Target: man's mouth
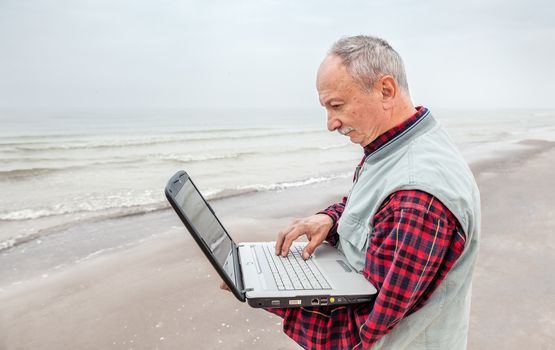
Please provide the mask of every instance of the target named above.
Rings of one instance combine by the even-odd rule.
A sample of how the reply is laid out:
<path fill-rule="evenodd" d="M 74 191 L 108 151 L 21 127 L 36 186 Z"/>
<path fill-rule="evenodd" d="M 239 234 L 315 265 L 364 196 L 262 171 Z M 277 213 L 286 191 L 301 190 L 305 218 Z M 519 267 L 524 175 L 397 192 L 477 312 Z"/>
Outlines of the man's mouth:
<path fill-rule="evenodd" d="M 354 129 L 350 127 L 346 127 L 344 128 L 338 129 L 338 132 L 343 135 L 345 136 L 349 134 L 350 132 L 354 130 Z"/>

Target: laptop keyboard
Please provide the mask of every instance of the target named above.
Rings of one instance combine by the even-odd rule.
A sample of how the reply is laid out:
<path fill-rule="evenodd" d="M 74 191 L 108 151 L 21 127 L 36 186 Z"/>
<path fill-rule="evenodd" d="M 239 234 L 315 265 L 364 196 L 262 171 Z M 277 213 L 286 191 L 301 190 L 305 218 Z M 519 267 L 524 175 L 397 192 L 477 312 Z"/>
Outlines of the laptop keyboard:
<path fill-rule="evenodd" d="M 269 265 L 275 281 L 279 290 L 316 290 L 331 289 L 331 287 L 325 278 L 311 259 L 305 261 L 302 257 L 302 248 L 296 245 L 291 246 L 288 256 L 284 257 L 275 255 L 275 248 L 272 243 L 263 246 L 266 259 Z"/>

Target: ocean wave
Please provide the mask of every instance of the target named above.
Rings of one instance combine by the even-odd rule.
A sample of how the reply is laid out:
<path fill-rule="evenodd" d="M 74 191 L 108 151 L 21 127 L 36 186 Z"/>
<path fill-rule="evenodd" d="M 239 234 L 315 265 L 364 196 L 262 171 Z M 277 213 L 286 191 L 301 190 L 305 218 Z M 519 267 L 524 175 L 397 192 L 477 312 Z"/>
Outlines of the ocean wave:
<path fill-rule="evenodd" d="M 351 173 L 343 173 L 341 174 L 333 175 L 329 176 L 313 177 L 297 181 L 288 182 L 284 182 L 266 185 L 262 184 L 258 184 L 243 186 L 239 188 L 247 190 L 251 189 L 257 191 L 277 191 L 300 187 L 307 186 L 324 182 L 328 182 L 336 179 L 349 177 Z"/>
<path fill-rule="evenodd" d="M 39 239 L 52 233 L 59 232 L 69 227 L 87 222 L 94 222 L 116 218 L 120 218 L 168 209 L 169 205 L 162 197 L 154 194 L 159 191 L 144 191 L 140 193 L 117 194 L 102 196 L 94 196 L 78 201 L 57 204 L 47 207 L 31 209 L 27 208 L 8 212 L 0 212 L 0 221 L 18 221 L 42 219 L 57 216 L 65 216 L 63 224 L 52 226 L 33 232 L 29 232 L 0 241 L 0 251 Z M 336 179 L 349 177 L 351 173 L 341 173 L 325 176 L 311 177 L 295 181 L 288 181 L 269 184 L 255 184 L 222 189 L 218 188 L 206 189 L 201 192 L 208 201 L 240 196 L 259 192 L 280 191 L 327 182 Z"/>
<path fill-rule="evenodd" d="M 65 162 L 78 160 L 76 158 L 60 157 L 20 157 L 8 158 L 4 157 L 2 161 L 4 164 L 9 163 L 29 163 L 52 162 Z M 78 159 L 83 161 L 83 158 Z"/>
<path fill-rule="evenodd" d="M 100 212 L 112 209 L 120 209 L 124 210 L 132 208 L 136 211 L 146 212 L 163 208 L 167 206 L 162 195 L 158 195 L 156 191 L 147 190 L 139 193 L 132 191 L 125 193 L 100 195 L 89 195 L 82 198 L 45 207 L 37 208 L 28 208 L 5 212 L 0 212 L 0 220 L 9 221 L 15 221 L 30 220 L 48 217 L 83 213 Z M 306 186 L 324 182 L 331 181 L 335 179 L 348 177 L 350 173 L 344 173 L 327 176 L 312 177 L 296 181 L 292 181 L 267 184 L 255 184 L 219 189 L 217 188 L 204 190 L 203 194 L 207 200 L 213 200 L 244 195 L 250 193 L 256 192 L 277 191 Z"/>
<path fill-rule="evenodd" d="M 284 154 L 298 154 L 304 152 L 309 152 L 344 148 L 350 145 L 347 143 L 339 143 L 341 144 L 336 144 L 324 146 L 314 146 L 291 148 L 271 149 L 260 151 L 250 151 L 234 152 L 218 154 L 164 154 L 148 155 L 147 158 L 163 160 L 177 161 L 187 163 L 191 162 L 215 160 L 229 159 L 233 159 L 247 156 Z"/>
<path fill-rule="evenodd" d="M 268 155 L 310 152 L 337 149 L 346 147 L 350 144 L 344 143 L 325 146 L 313 146 L 276 150 L 272 149 L 261 151 L 252 151 L 234 152 L 218 154 L 177 154 L 173 153 L 167 154 L 160 153 L 129 157 L 115 157 L 104 160 L 91 159 L 90 161 L 83 158 L 78 159 L 74 158 L 49 158 L 41 157 L 37 158 L 5 159 L 5 165 L 12 163 L 23 163 L 31 166 L 13 169 L 0 170 L 0 180 L 5 179 L 13 179 L 17 180 L 35 176 L 48 174 L 65 171 L 73 171 L 92 167 L 101 166 L 133 164 L 143 163 L 145 160 L 156 161 L 166 161 L 177 162 L 181 164 L 210 161 L 237 159 L 244 157 L 263 155 L 268 154 Z M 50 162 L 54 162 L 66 164 L 65 166 L 60 165 L 52 166 L 48 166 Z M 41 167 L 42 163 L 48 165 Z"/>
<path fill-rule="evenodd" d="M 315 147 L 311 149 L 320 150 L 329 150 L 334 149 L 345 148 L 351 146 L 351 144 L 347 142 L 343 142 L 345 143 L 342 143 L 331 145 L 316 147 Z M 307 149 L 309 149 L 308 147 Z"/>
<path fill-rule="evenodd" d="M 218 154 L 201 154 L 197 155 L 187 154 L 184 155 L 172 154 L 152 155 L 147 158 L 160 159 L 158 160 L 176 161 L 182 163 L 186 163 L 203 161 L 207 161 L 229 159 L 233 159 L 241 157 L 251 155 L 262 154 L 265 152 L 236 152 L 238 153 Z"/>
<path fill-rule="evenodd" d="M 274 131 L 277 129 L 263 128 L 246 128 L 240 129 L 216 128 L 214 129 L 205 129 L 183 130 L 170 131 L 161 133 L 149 133 L 139 134 L 135 132 L 130 132 L 123 135 L 122 134 L 100 133 L 86 133 L 46 134 L 26 135 L 3 136 L 0 142 L 0 146 L 15 146 L 25 144 L 42 144 L 51 143 L 51 139 L 69 141 L 77 141 L 83 139 L 91 139 L 99 137 L 106 137 L 119 138 L 123 136 L 129 138 L 158 137 L 162 137 L 165 135 L 169 135 L 176 137 L 186 135 L 198 135 L 210 133 L 217 134 L 247 132 L 254 133 L 259 132 L 261 133 L 270 131 Z M 307 129 L 303 131 L 319 131 L 316 129 Z"/>
<path fill-rule="evenodd" d="M 22 169 L 17 169 L 0 171 L 0 179 L 5 178 L 17 179 L 21 178 L 42 175 L 60 170 L 56 168 L 24 168 Z"/>
<path fill-rule="evenodd" d="M 205 135 L 204 133 L 190 133 L 173 135 L 155 136 L 146 136 L 135 138 L 119 139 L 115 140 L 113 139 L 97 141 L 69 141 L 65 143 L 53 143 L 49 142 L 29 143 L 10 143 L 0 144 L 1 147 L 6 147 L 1 151 L 6 152 L 32 152 L 61 151 L 87 149 L 102 149 L 111 148 L 142 147 L 163 144 L 196 142 L 223 141 L 252 139 L 293 135 L 316 133 L 323 133 L 323 130 L 269 130 L 262 132 L 258 131 L 254 132 L 226 132 L 222 134 Z"/>
<path fill-rule="evenodd" d="M 199 154 L 195 155 L 191 154 L 166 154 L 150 155 L 146 158 L 172 161 L 176 161 L 182 163 L 187 163 L 203 161 L 234 159 L 250 156 L 262 155 L 269 154 L 267 155 L 298 153 L 315 151 L 328 150 L 346 147 L 349 144 L 342 144 L 338 145 L 334 145 L 318 147 L 303 147 L 288 149 L 274 150 L 274 149 L 262 151 L 251 151 L 235 152 L 219 154 Z"/>
<path fill-rule="evenodd" d="M 130 191 L 123 193 L 118 193 L 101 195 L 95 194 L 90 194 L 64 202 L 45 207 L 35 208 L 28 208 L 5 212 L 0 212 L 0 220 L 13 221 L 29 220 L 47 217 L 58 216 L 91 212 L 98 212 L 113 209 L 141 208 L 148 210 L 156 209 L 165 205 L 161 194 L 157 195 L 153 191 L 147 190 L 142 192 Z"/>
<path fill-rule="evenodd" d="M 73 226 L 113 219 L 141 215 L 152 212 L 169 209 L 170 205 L 168 203 L 164 203 L 159 206 L 142 207 L 140 206 L 126 208 L 125 210 L 121 210 L 114 212 L 100 214 L 86 218 L 80 217 L 66 221 L 64 223 L 40 229 L 37 231 L 25 233 L 0 241 L 0 251 L 10 249 L 19 245 L 44 238 L 44 237 L 54 233 L 58 233 Z"/>
<path fill-rule="evenodd" d="M 203 190 L 202 193 L 204 198 L 209 201 L 214 200 L 224 199 L 225 198 L 236 197 L 247 194 L 257 192 L 257 189 L 241 188 L 230 188 L 226 189 L 215 189 Z"/>
<path fill-rule="evenodd" d="M 62 204 L 57 205 L 47 208 L 29 209 L 25 209 L 4 213 L 0 213 L 0 220 L 9 221 L 16 221 L 29 220 L 55 216 L 60 216 L 70 214 L 77 214 L 87 212 L 97 212 L 110 209 L 127 209 L 132 208 L 141 209 L 141 213 L 145 213 L 167 207 L 165 202 L 154 202 L 156 203 L 144 204 L 131 204 L 118 206 L 110 205 L 95 207 L 84 203 L 79 205 L 73 206 Z"/>
<path fill-rule="evenodd" d="M 86 134 L 83 133 L 79 134 L 47 134 L 27 135 L 3 136 L 3 140 L 0 142 L 0 146 L 9 145 L 16 145 L 24 143 L 41 143 L 48 142 L 52 139 L 67 139 L 87 137 L 91 137 L 91 134 Z"/>
<path fill-rule="evenodd" d="M 135 163 L 140 159 L 119 159 L 121 160 L 105 161 L 99 161 L 82 164 L 75 164 L 67 166 L 41 167 L 22 168 L 6 170 L 0 170 L 0 181 L 4 179 L 13 180 L 19 180 L 40 175 L 43 175 L 66 171 L 74 171 L 80 169 L 85 169 L 89 167 L 118 164 L 116 165 L 131 164 Z"/>
<path fill-rule="evenodd" d="M 268 184 L 255 184 L 240 186 L 234 188 L 222 189 L 210 189 L 202 193 L 207 200 L 214 200 L 243 195 L 258 192 L 281 191 L 293 188 L 308 186 L 320 183 L 332 181 L 336 179 L 347 178 L 352 175 L 348 172 L 345 173 L 335 174 L 327 176 L 311 177 L 296 181 L 291 181 Z"/>

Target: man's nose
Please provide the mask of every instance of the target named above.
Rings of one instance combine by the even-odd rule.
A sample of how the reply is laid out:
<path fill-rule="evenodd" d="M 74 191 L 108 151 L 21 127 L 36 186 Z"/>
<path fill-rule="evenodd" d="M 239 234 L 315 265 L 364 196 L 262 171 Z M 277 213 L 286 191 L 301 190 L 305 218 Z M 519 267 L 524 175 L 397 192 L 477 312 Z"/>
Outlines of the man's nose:
<path fill-rule="evenodd" d="M 334 131 L 340 128 L 341 126 L 341 122 L 336 118 L 328 113 L 327 122 L 327 127 L 329 131 Z"/>

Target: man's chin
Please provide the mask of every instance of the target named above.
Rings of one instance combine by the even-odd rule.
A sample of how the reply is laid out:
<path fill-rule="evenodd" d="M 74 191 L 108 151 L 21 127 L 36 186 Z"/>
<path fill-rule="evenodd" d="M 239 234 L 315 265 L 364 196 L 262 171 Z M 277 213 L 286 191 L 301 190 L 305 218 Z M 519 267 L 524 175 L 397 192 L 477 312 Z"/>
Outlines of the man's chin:
<path fill-rule="evenodd" d="M 367 140 L 363 137 L 360 135 L 352 135 L 354 136 L 349 135 L 349 136 L 351 143 L 360 145 L 361 147 L 365 147 L 369 144 L 372 142 L 367 142 Z"/>
<path fill-rule="evenodd" d="M 353 134 L 353 132 L 352 132 L 347 135 L 352 143 L 356 144 L 360 144 L 362 140 L 359 135 Z M 358 135 L 359 137 L 357 137 Z"/>

